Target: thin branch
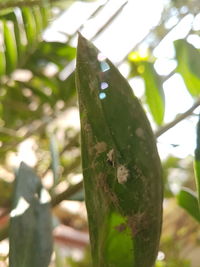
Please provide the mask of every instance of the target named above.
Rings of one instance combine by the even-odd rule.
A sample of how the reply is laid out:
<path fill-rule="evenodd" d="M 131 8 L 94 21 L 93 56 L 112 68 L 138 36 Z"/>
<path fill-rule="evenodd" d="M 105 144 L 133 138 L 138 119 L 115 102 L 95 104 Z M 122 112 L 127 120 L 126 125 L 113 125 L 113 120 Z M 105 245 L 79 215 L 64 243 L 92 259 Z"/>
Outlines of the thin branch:
<path fill-rule="evenodd" d="M 52 207 L 54 207 L 64 200 L 67 200 L 68 199 L 73 195 L 83 188 L 83 181 L 80 182 L 75 185 L 71 186 L 63 192 L 60 194 L 59 194 L 52 198 L 51 205 L 52 203 Z"/>
<path fill-rule="evenodd" d="M 68 37 L 67 42 L 70 43 L 77 34 L 78 32 L 82 32 L 80 31 L 84 28 L 84 24 L 86 23 L 82 23 L 75 31 L 73 34 L 69 35 L 66 33 L 62 31 L 59 31 L 59 33 L 63 34 L 63 35 Z M 94 11 L 86 20 L 87 21 L 91 20 L 94 17 L 98 15 L 105 6 L 106 6 L 109 0 L 107 0 L 107 2 L 106 2 L 102 5 L 101 5 L 96 9 Z"/>
<path fill-rule="evenodd" d="M 198 107 L 200 106 L 200 99 L 199 97 L 195 103 L 194 103 L 192 107 L 187 110 L 187 111 L 177 116 L 174 120 L 167 124 L 159 128 L 155 133 L 155 135 L 157 138 L 170 129 L 189 116 L 192 115 L 193 111 Z"/>
<path fill-rule="evenodd" d="M 161 22 L 156 26 L 152 27 L 146 35 L 137 43 L 130 49 L 130 51 L 117 63 L 117 67 L 118 66 L 122 65 L 125 60 L 127 60 L 128 56 L 129 56 L 130 52 L 135 50 L 144 42 L 145 42 L 146 38 L 147 40 L 148 38 L 152 33 L 153 30 L 155 32 L 160 26 L 163 22 Z M 161 38 L 161 39 L 157 45 L 156 43 L 156 47 L 159 46 L 159 45 L 167 35 L 177 27 L 182 20 L 186 16 L 190 13 L 188 11 L 184 16 L 180 18 L 180 19 L 173 27 L 169 29 L 165 29 L 165 30 L 160 38 Z M 167 80 L 166 78 L 165 80 Z M 171 74 L 170 75 L 171 77 Z"/>
<path fill-rule="evenodd" d="M 116 18 L 121 13 L 128 2 L 129 1 L 127 1 L 123 3 L 119 8 L 108 20 L 95 34 L 91 39 L 91 41 L 93 41 L 108 27 Z"/>

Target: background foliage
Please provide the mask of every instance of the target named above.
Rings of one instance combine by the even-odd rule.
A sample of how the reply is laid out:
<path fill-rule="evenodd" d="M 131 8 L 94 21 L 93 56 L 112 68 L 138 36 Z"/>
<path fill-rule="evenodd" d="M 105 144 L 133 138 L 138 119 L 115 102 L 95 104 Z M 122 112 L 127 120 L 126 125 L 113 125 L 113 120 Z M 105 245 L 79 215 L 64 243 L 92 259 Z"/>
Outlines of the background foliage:
<path fill-rule="evenodd" d="M 76 49 L 72 43 L 78 32 L 66 37 L 66 42 L 54 41 L 50 42 L 45 39 L 43 34 L 46 28 L 62 15 L 64 11 L 72 5 L 73 1 L 11 1 L 0 1 L 0 234 L 2 250 L 6 253 L 0 253 L 0 259 L 6 267 L 8 263 L 7 244 L 9 216 L 13 203 L 12 199 L 18 192 L 14 183 L 14 174 L 17 170 L 21 159 L 25 160 L 29 165 L 33 166 L 35 171 L 42 180 L 43 187 L 49 192 L 51 198 L 54 232 L 54 252 L 51 261 L 51 266 L 83 266 L 89 266 L 90 259 L 87 249 L 88 243 L 86 215 L 84 209 L 79 146 L 79 128 L 76 121 L 77 107 L 73 65 L 76 54 Z M 128 79 L 140 78 L 144 83 L 144 93 L 140 98 L 151 121 L 157 138 L 175 125 L 180 121 L 192 116 L 198 118 L 194 112 L 200 104 L 199 95 L 200 90 L 199 49 L 190 42 L 192 36 L 199 37 L 199 29 L 191 26 L 189 31 L 182 40 L 176 40 L 173 44 L 175 53 L 173 59 L 177 65 L 166 75 L 160 75 L 155 66 L 157 61 L 155 50 L 161 43 L 187 15 L 193 15 L 193 20 L 199 16 L 200 8 L 197 0 L 171 1 L 166 1 L 159 24 L 129 53 L 124 60 L 129 67 Z M 163 161 L 165 187 L 164 216 L 164 223 L 160 251 L 156 267 L 198 266 L 199 240 L 199 214 L 193 167 L 193 158 L 190 154 L 187 158 L 179 158 L 173 155 L 168 155 Z M 181 76 L 187 89 L 193 100 L 193 106 L 183 114 L 175 114 L 172 122 L 165 124 L 165 107 L 166 103 L 164 85 L 167 80 L 178 72 Z M 195 156 L 195 167 L 197 182 L 199 179 L 199 140 Z M 96 33 L 97 35 L 104 31 L 120 12 L 120 8 Z M 104 5 L 100 5 L 91 17 L 97 16 L 106 5 L 106 1 Z M 144 44 L 147 48 L 145 55 L 141 53 L 141 48 Z M 70 70 L 66 76 L 62 76 L 67 65 Z M 70 208 L 72 204 L 78 209 L 76 214 Z M 73 251 L 78 251 L 81 261 L 77 263 L 79 256 Z M 41 200 L 41 194 L 37 188 L 36 192 Z M 35 192 L 31 186 L 32 200 Z M 188 188 L 181 190 L 182 185 Z M 74 237 L 78 233 L 81 238 Z M 170 95 L 173 99 L 173 90 Z M 80 32 L 83 26 L 79 27 Z"/>

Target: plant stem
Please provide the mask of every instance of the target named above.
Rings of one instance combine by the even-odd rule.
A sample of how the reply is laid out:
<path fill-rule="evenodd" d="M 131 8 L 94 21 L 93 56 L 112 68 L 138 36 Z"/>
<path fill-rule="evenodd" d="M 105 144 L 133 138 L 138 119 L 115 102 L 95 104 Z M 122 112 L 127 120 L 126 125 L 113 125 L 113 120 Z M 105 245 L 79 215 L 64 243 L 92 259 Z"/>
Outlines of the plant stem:
<path fill-rule="evenodd" d="M 70 197 L 77 192 L 83 187 L 83 181 L 80 182 L 75 185 L 71 186 L 63 192 L 62 193 L 57 195 L 54 198 L 53 197 L 51 202 L 52 206 L 53 207 L 57 205 L 64 200 L 68 199 Z"/>
<path fill-rule="evenodd" d="M 128 2 L 129 1 L 125 1 L 119 8 L 108 20 L 95 34 L 91 39 L 91 41 L 94 41 L 107 27 L 108 26 L 111 24 L 122 11 L 124 7 L 125 7 Z"/>
<path fill-rule="evenodd" d="M 155 135 L 157 138 L 170 129 L 189 116 L 192 115 L 193 111 L 198 107 L 200 106 L 200 98 L 198 98 L 196 102 L 195 102 L 191 108 L 190 108 L 185 112 L 177 116 L 174 120 L 159 128 L 155 133 Z"/>

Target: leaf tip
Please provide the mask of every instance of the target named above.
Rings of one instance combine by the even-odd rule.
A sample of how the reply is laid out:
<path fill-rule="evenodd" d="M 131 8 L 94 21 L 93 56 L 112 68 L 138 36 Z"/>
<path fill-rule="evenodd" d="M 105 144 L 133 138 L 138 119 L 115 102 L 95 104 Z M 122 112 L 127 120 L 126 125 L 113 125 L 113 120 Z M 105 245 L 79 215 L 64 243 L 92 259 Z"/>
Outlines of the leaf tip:
<path fill-rule="evenodd" d="M 79 32 L 78 33 L 78 48 L 85 46 L 89 41 Z"/>

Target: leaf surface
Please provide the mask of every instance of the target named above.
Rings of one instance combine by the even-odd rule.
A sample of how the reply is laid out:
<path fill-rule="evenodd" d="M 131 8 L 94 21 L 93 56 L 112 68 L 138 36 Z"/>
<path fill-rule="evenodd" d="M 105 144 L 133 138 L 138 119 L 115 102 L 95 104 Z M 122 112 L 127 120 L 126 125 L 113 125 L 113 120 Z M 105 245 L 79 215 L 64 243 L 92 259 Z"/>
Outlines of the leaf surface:
<path fill-rule="evenodd" d="M 146 101 L 148 105 L 152 115 L 156 123 L 160 125 L 162 124 L 164 116 L 165 106 L 164 94 L 161 82 L 159 77 L 154 68 L 153 64 L 149 62 L 144 62 L 143 61 L 144 71 L 142 75 L 144 79 L 145 83 L 145 87 Z"/>
<path fill-rule="evenodd" d="M 197 124 L 197 129 L 196 134 L 197 136 L 196 141 L 196 145 L 194 161 L 194 168 L 195 178 L 197 190 L 197 195 L 198 193 L 197 197 L 199 205 L 199 209 L 200 207 L 200 116 Z"/>
<path fill-rule="evenodd" d="M 178 62 L 177 70 L 181 75 L 190 94 L 194 96 L 196 96 L 200 94 L 200 54 L 198 50 L 192 45 L 190 44 L 186 41 L 182 39 L 178 40 L 177 39 L 174 43 L 176 52 L 176 58 Z"/>
<path fill-rule="evenodd" d="M 52 237 L 51 214 L 49 198 L 44 196 L 47 194 L 40 181 L 31 168 L 22 162 L 16 176 L 15 188 L 14 191 L 13 208 L 11 212 L 10 233 L 9 232 L 10 248 L 9 255 L 10 267 L 36 267 L 40 266 L 44 267 L 48 267 L 50 261 L 52 250 Z"/>
<path fill-rule="evenodd" d="M 89 42 L 79 35 L 77 58 L 76 79 L 79 99 L 81 126 L 81 138 L 82 162 L 85 190 L 85 196 L 88 215 L 93 261 L 95 267 L 103 266 L 152 267 L 156 258 L 159 242 L 162 218 L 162 188 L 161 167 L 152 130 L 144 112 L 138 100 L 133 94 L 132 90 L 127 82 L 109 60 L 104 58 L 100 52 Z"/>
<path fill-rule="evenodd" d="M 188 214 L 189 214 L 200 223 L 200 213 L 198 203 L 198 199 L 196 194 L 191 190 L 187 188 L 183 188 L 178 195 L 177 200 L 178 198 L 178 204 L 188 212 Z"/>

